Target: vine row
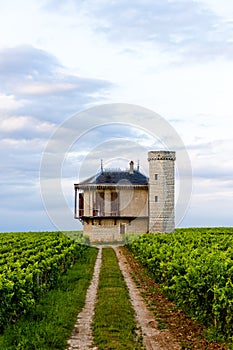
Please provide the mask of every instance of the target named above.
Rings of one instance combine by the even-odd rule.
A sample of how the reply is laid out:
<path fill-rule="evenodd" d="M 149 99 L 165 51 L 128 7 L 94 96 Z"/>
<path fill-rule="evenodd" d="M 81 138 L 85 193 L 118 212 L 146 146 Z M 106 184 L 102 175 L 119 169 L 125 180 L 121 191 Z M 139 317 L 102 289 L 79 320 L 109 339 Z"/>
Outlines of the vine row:
<path fill-rule="evenodd" d="M 10 322 L 15 322 L 20 315 L 26 313 L 30 308 L 34 306 L 37 300 L 56 284 L 60 276 L 69 268 L 74 264 L 75 260 L 81 257 L 86 249 L 86 246 L 76 243 L 60 232 L 40 232 L 36 233 L 0 233 L 0 252 L 1 256 L 0 261 L 0 330 L 3 330 L 4 326 Z"/>
<path fill-rule="evenodd" d="M 152 274 L 156 282 L 160 283 L 167 296 L 172 300 L 190 316 L 202 323 L 212 328 L 229 339 L 233 339 L 233 228 L 197 228 L 195 229 L 177 229 L 174 233 L 160 234 L 146 234 L 128 244 L 128 248 L 134 255 Z"/>

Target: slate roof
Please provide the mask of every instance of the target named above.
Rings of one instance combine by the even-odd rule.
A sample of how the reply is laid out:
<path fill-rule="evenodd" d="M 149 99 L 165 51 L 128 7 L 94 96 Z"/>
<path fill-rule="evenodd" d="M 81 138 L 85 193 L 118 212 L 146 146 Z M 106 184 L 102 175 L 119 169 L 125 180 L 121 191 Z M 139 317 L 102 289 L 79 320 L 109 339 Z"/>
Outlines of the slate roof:
<path fill-rule="evenodd" d="M 136 185 L 147 185 L 148 183 L 148 178 L 137 170 L 134 170 L 132 174 L 128 171 L 105 171 L 104 169 L 104 171 L 88 179 L 81 182 L 81 185 L 88 184 L 116 184 L 120 183 L 124 184 L 124 181 L 131 184 Z"/>

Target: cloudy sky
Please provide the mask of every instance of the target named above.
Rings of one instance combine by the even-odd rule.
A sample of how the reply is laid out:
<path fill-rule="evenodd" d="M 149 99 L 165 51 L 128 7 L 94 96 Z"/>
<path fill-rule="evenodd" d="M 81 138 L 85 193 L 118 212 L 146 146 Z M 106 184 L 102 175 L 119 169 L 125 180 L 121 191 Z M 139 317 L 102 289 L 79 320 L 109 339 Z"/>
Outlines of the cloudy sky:
<path fill-rule="evenodd" d="M 80 177 L 91 176 L 93 171 L 99 169 L 101 157 L 105 167 L 127 164 L 130 159 L 137 161 L 139 157 L 142 169 L 147 174 L 147 151 L 161 145 L 149 133 L 121 125 L 98 126 L 99 118 L 91 113 L 89 130 L 93 122 L 94 129 L 83 134 L 78 141 L 85 118 L 82 112 L 92 107 L 117 103 L 135 105 L 157 112 L 180 136 L 191 161 L 192 173 L 192 192 L 187 210 L 177 226 L 233 226 L 233 143 L 232 139 L 233 119 L 233 3 L 228 0 L 138 0 L 131 1 L 113 0 L 68 0 L 59 2 L 54 0 L 7 0 L 0 0 L 0 147 L 1 161 L 0 184 L 1 190 L 0 231 L 57 230 L 56 223 L 50 221 L 50 210 L 66 213 L 64 229 L 80 228 L 72 216 L 73 196 L 73 183 L 79 181 Z M 49 209 L 44 205 L 45 199 L 41 197 L 41 178 L 46 175 L 50 176 L 48 189 L 55 197 L 54 180 L 51 174 L 41 174 L 41 163 L 51 141 L 56 145 L 57 152 L 65 152 L 60 168 L 60 179 L 64 196 L 69 210 L 65 210 L 54 200 Z M 81 112 L 80 125 L 73 129 L 69 148 L 63 148 L 64 138 L 57 131 L 64 130 L 70 118 Z M 54 150 L 53 159 L 57 156 Z"/>

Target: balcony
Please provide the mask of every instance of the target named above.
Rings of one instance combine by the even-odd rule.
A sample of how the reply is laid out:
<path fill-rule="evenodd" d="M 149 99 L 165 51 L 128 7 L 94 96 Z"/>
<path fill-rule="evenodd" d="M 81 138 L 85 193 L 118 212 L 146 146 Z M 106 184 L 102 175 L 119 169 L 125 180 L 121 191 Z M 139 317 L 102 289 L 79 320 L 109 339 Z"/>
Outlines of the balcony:
<path fill-rule="evenodd" d="M 106 213 L 102 210 L 94 209 L 93 208 L 92 215 L 85 215 L 84 213 L 84 209 L 79 209 L 78 212 L 78 218 L 86 217 L 90 216 L 88 217 L 118 217 L 120 216 L 120 212 L 118 211 L 112 211 L 108 213 Z"/>

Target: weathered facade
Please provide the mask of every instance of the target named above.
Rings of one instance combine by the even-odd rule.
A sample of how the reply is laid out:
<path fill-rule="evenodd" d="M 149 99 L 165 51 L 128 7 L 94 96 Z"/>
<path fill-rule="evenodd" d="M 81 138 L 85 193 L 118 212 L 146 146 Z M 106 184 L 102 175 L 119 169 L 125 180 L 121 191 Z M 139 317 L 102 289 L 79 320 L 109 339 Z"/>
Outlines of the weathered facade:
<path fill-rule="evenodd" d="M 174 170 L 175 152 L 165 151 L 152 151 L 148 153 L 149 171 L 149 178 L 142 174 L 138 168 L 134 170 L 134 164 L 131 160 L 129 171 L 124 171 L 106 170 L 102 169 L 100 173 L 80 183 L 74 185 L 75 193 L 75 218 L 80 220 L 83 224 L 84 234 L 89 236 L 91 242 L 121 241 L 124 233 L 163 232 L 172 232 L 174 228 Z"/>

